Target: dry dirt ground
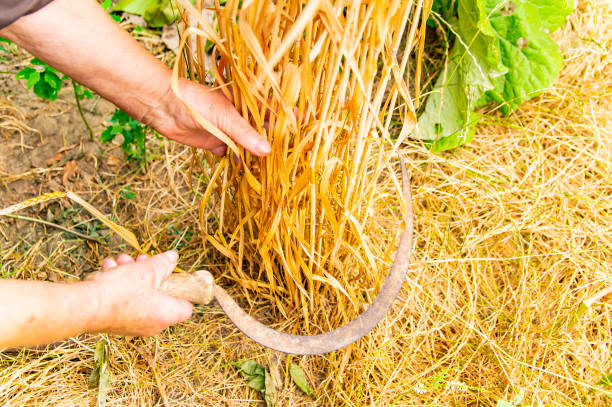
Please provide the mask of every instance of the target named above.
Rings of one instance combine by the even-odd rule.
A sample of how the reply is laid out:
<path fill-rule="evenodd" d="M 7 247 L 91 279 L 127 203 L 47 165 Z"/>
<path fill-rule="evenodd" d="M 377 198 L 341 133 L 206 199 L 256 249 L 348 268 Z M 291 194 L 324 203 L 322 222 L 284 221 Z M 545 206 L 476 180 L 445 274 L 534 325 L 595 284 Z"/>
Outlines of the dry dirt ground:
<path fill-rule="evenodd" d="M 236 330 L 216 306 L 199 307 L 193 318 L 153 338 L 135 339 L 86 334 L 46 348 L 0 352 L 0 405 L 19 405 L 96 406 L 99 390 L 88 386 L 97 340 L 107 341 L 109 382 L 105 397 L 109 406 L 231 406 L 264 405 L 260 394 L 250 389 L 230 362 L 252 358 L 269 367 L 277 383 L 276 406 L 349 406 L 492 405 L 524 395 L 524 406 L 612 406 L 612 383 L 604 378 L 612 373 L 612 117 L 612 11 L 607 0 L 583 1 L 557 37 L 567 62 L 553 88 L 508 117 L 487 115 L 470 145 L 449 153 L 432 155 L 421 143 L 406 144 L 403 153 L 413 175 L 416 227 L 413 264 L 409 277 L 392 311 L 376 330 L 355 345 L 326 356 L 290 358 L 255 345 Z M 67 86 L 56 102 L 40 102 L 11 76 L 28 58 L 20 53 L 1 66 L 0 87 L 3 106 L 0 118 L 25 116 L 23 133 L 3 127 L 0 131 L 0 208 L 46 192 L 72 189 L 135 234 L 151 251 L 178 248 L 183 268 L 191 270 L 207 265 L 217 277 L 223 274 L 222 264 L 212 248 L 202 246 L 197 229 L 197 211 L 189 184 L 190 150 L 155 138 L 150 142 L 151 162 L 146 170 L 127 162 L 117 145 L 89 141 Z M 0 218 L 1 277 L 71 282 L 98 268 L 101 259 L 129 248 L 80 208 L 60 199 L 18 213 L 53 222 L 99 239 L 101 243 L 83 240 L 49 227 L 11 218 Z M 269 303 L 252 296 L 242 303 L 250 313 L 278 329 L 292 325 L 275 317 Z M 98 136 L 113 107 L 107 102 L 95 99 L 85 102 L 86 115 Z M 291 382 L 286 369 L 291 361 L 302 366 L 315 395 L 306 398 Z M 120 190 L 127 185 L 136 196 L 130 200 Z M 234 286 L 232 295 L 240 300 L 244 292 Z"/>

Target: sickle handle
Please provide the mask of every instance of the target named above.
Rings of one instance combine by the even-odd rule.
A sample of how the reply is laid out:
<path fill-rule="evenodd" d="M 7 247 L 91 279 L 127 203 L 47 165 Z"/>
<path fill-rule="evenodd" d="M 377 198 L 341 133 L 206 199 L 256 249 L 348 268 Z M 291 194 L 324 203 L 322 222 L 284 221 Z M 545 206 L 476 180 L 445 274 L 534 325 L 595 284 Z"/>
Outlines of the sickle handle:
<path fill-rule="evenodd" d="M 183 299 L 196 304 L 208 304 L 214 299 L 214 279 L 210 272 L 203 270 L 199 270 L 192 273 L 173 273 L 161 284 L 160 289 L 169 295 Z"/>

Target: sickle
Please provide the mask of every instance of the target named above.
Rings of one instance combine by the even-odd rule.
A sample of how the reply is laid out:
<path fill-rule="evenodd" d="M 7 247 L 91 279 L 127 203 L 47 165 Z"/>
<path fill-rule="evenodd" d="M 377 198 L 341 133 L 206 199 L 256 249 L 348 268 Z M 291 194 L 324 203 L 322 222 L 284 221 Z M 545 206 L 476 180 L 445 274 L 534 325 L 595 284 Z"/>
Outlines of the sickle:
<path fill-rule="evenodd" d="M 373 329 L 386 314 L 399 293 L 408 271 L 412 247 L 413 229 L 413 212 L 410 187 L 406 169 L 402 161 L 400 161 L 402 173 L 403 194 L 408 208 L 408 218 L 406 226 L 401 236 L 396 257 L 389 273 L 378 295 L 366 311 L 344 326 L 326 333 L 315 335 L 291 335 L 271 329 L 244 312 L 223 288 L 214 284 L 214 279 L 208 271 L 202 270 L 192 273 L 175 273 L 162 283 L 161 289 L 171 295 L 183 298 L 195 303 L 206 304 L 215 299 L 232 322 L 247 336 L 263 346 L 289 354 L 302 355 L 311 355 L 331 352 L 355 342 Z"/>
<path fill-rule="evenodd" d="M 200 270 L 193 273 L 173 273 L 161 284 L 160 289 L 170 295 L 200 304 L 208 304 L 215 298 L 230 320 L 247 336 L 263 346 L 286 353 L 300 355 L 311 355 L 331 352 L 355 342 L 373 329 L 386 314 L 397 296 L 406 277 L 411 254 L 413 233 L 413 209 L 409 181 L 404 163 L 400 158 L 403 194 L 407 205 L 407 220 L 406 227 L 402 233 L 394 263 L 378 295 L 366 311 L 348 324 L 327 333 L 309 336 L 293 335 L 280 332 L 269 328 L 256 320 L 242 310 L 224 289 L 214 284 L 214 277 L 207 270 Z M 0 210 L 0 216 L 49 200 L 67 196 L 84 207 L 95 216 L 116 231 L 134 247 L 140 249 L 137 241 L 133 234 L 105 218 L 103 214 L 72 192 L 49 193 Z"/>

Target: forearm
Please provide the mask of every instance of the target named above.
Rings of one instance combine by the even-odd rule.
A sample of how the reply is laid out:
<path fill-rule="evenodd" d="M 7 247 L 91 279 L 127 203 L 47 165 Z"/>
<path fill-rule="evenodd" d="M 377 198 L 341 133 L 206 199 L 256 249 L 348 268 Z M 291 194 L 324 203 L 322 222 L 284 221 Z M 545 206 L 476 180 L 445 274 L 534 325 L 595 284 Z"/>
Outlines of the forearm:
<path fill-rule="evenodd" d="M 0 284 L 0 349 L 11 347 L 35 345 L 61 340 L 84 332 L 97 330 L 97 325 L 103 322 L 99 320 L 100 314 L 100 301 L 91 284 L 85 282 L 66 284 L 33 281 L 7 280 L 1 279 Z"/>
<path fill-rule="evenodd" d="M 0 35 L 8 38 L 59 70 L 103 96 L 137 119 L 146 122 L 153 120 L 146 115 L 162 114 L 164 106 L 160 101 L 170 95 L 170 70 L 162 63 L 150 54 L 125 31 L 114 22 L 95 0 L 55 0 L 50 4 L 33 14 L 24 16 L 9 26 L 0 31 Z"/>

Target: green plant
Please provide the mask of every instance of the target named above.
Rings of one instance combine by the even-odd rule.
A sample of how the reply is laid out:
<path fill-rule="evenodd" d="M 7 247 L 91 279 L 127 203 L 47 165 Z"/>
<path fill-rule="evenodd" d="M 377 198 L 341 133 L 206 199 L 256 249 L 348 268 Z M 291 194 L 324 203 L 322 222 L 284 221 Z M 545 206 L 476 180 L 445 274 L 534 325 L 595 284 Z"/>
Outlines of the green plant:
<path fill-rule="evenodd" d="M 135 199 L 136 195 L 129 185 L 127 186 L 123 186 L 120 190 L 120 194 L 125 198 L 129 200 L 131 200 Z"/>
<path fill-rule="evenodd" d="M 111 9 L 112 4 L 112 0 L 106 0 L 102 3 L 101 4 L 102 8 L 108 12 L 111 17 L 115 22 L 119 22 L 121 20 L 121 16 L 116 15 L 112 13 L 113 11 L 112 7 Z"/>
<path fill-rule="evenodd" d="M 142 16 L 151 27 L 161 27 L 175 22 L 179 16 L 178 10 L 171 0 L 120 0 L 113 6 L 112 11 L 122 11 L 133 14 Z"/>
<path fill-rule="evenodd" d="M 231 365 L 237 368 L 244 378 L 248 380 L 248 386 L 253 389 L 260 392 L 263 397 L 267 407 L 272 407 L 274 406 L 276 391 L 274 383 L 270 374 L 264 366 L 252 360 L 248 360 L 240 362 L 232 362 Z"/>
<path fill-rule="evenodd" d="M 120 135 L 124 138 L 121 147 L 129 161 L 134 161 L 146 163 L 146 134 L 152 129 L 148 126 L 144 125 L 131 117 L 121 110 L 117 109 L 109 121 L 110 125 L 103 131 L 100 138 L 103 143 L 111 142 L 116 136 Z"/>
<path fill-rule="evenodd" d="M 27 66 L 21 70 L 15 75 L 17 79 L 26 80 L 27 87 L 32 90 L 39 97 L 46 100 L 54 101 L 57 97 L 58 93 L 62 86 L 62 82 L 65 76 L 60 77 L 58 71 L 37 58 L 30 59 L 30 66 Z"/>
<path fill-rule="evenodd" d="M 4 38 L 0 37 L 0 52 L 6 53 L 7 54 L 11 53 L 11 50 L 9 49 L 12 44 L 10 41 Z M 5 56 L 0 55 L 0 61 L 5 61 L 7 60 Z"/>
<path fill-rule="evenodd" d="M 479 116 L 474 109 L 490 104 L 494 105 L 507 115 L 515 109 L 524 101 L 537 95 L 549 87 L 561 69 L 563 59 L 556 43 L 551 39 L 550 34 L 561 26 L 574 7 L 573 0 L 477 0 L 456 0 L 454 9 L 450 0 L 435 0 L 432 14 L 434 19 L 455 40 L 446 65 L 439 77 L 419 119 L 419 137 L 430 141 L 433 151 L 447 150 L 469 142 L 472 138 Z"/>
<path fill-rule="evenodd" d="M 59 71 L 37 58 L 30 59 L 30 66 L 26 66 L 15 75 L 17 79 L 25 80 L 28 88 L 33 90 L 34 94 L 42 99 L 52 101 L 56 100 L 58 94 L 62 87 L 64 80 L 70 79 L 72 84 L 76 103 L 80 116 L 88 131 L 91 140 L 93 140 L 93 131 L 86 119 L 80 102 L 85 98 L 92 98 L 93 95 L 91 91 L 65 75 L 60 75 Z"/>

